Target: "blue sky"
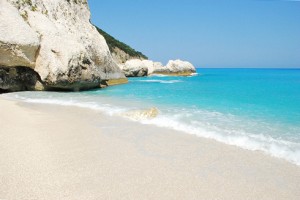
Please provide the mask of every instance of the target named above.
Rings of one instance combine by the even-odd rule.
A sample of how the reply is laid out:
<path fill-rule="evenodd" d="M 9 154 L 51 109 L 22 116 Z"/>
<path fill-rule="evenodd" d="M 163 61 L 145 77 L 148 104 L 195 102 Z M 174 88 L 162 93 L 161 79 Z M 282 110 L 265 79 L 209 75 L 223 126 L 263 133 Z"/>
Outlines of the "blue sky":
<path fill-rule="evenodd" d="M 148 0 L 88 0 L 91 11 L 92 22 L 116 38 L 148 56 L 152 60 L 165 63 L 170 59 L 178 59 L 188 60 L 198 67 L 281 67 L 285 68 L 300 67 L 300 1 L 253 0 Z"/>

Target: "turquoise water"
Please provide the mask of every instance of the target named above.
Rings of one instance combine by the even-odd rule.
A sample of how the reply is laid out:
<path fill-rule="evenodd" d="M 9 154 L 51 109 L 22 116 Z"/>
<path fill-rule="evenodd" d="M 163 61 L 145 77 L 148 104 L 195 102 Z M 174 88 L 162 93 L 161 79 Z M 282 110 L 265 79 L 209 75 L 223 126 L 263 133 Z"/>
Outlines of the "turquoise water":
<path fill-rule="evenodd" d="M 201 137 L 210 138 L 229 144 L 252 150 L 260 150 L 272 156 L 283 158 L 300 166 L 300 69 L 197 69 L 198 75 L 187 77 L 156 76 L 139 78 L 130 78 L 128 84 L 101 89 L 77 93 L 33 92 L 12 93 L 6 95 L 34 103 L 48 103 L 79 106 L 98 110 L 111 115 L 119 115 L 134 110 L 141 110 L 156 107 L 159 111 L 158 117 L 151 119 L 141 117 L 132 119 L 142 123 L 171 128 Z"/>

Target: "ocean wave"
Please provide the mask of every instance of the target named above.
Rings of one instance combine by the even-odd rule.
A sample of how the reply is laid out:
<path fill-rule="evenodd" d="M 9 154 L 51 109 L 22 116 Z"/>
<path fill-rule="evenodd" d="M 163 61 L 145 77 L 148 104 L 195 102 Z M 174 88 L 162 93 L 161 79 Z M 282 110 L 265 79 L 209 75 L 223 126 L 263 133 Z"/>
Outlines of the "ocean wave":
<path fill-rule="evenodd" d="M 209 139 L 212 139 L 222 143 L 239 147 L 245 149 L 255 151 L 259 150 L 271 156 L 283 159 L 300 166 L 300 144 L 285 140 L 281 139 L 276 139 L 270 136 L 245 132 L 242 130 L 227 129 L 225 130 L 220 126 L 214 126 L 206 122 L 193 124 L 189 124 L 181 121 L 177 116 L 166 115 L 151 119 L 145 119 L 140 121 L 141 123 L 146 124 L 150 124 L 175 130 L 184 132 L 190 134 Z"/>
<path fill-rule="evenodd" d="M 159 74 L 152 74 L 148 77 L 169 77 L 169 75 Z"/>
<path fill-rule="evenodd" d="M 188 77 L 194 76 L 198 76 L 200 74 L 198 73 L 193 73 Z"/>
<path fill-rule="evenodd" d="M 116 114 L 128 111 L 128 109 L 121 107 L 110 105 L 112 104 L 102 103 L 100 106 L 98 103 L 90 101 L 90 102 L 76 100 L 74 99 L 55 99 L 37 98 L 33 98 L 21 96 L 17 94 L 13 96 L 12 96 L 8 94 L 6 97 L 20 100 L 27 103 L 46 104 L 58 105 L 63 106 L 74 106 L 82 108 L 85 108 L 93 110 L 101 111 L 111 116 L 116 115 Z"/>
<path fill-rule="evenodd" d="M 94 99 L 86 98 L 70 98 L 60 97 L 63 99 L 58 99 L 58 96 L 47 98 L 43 96 L 38 98 L 27 95 L 15 93 L 10 93 L 4 96 L 24 101 L 29 103 L 50 104 L 66 106 L 75 106 L 100 111 L 111 116 L 121 116 L 140 123 L 154 125 L 160 127 L 164 127 L 205 138 L 217 140 L 216 141 L 254 151 L 258 150 L 275 157 L 284 159 L 290 162 L 300 166 L 300 146 L 299 142 L 292 142 L 292 140 L 286 140 L 280 137 L 276 138 L 267 134 L 268 131 L 272 128 L 268 127 L 264 124 L 260 124 L 254 121 L 248 121 L 245 123 L 241 123 L 241 121 L 246 121 L 230 114 L 226 115 L 222 113 L 213 111 L 208 111 L 196 109 L 192 110 L 188 109 L 180 109 L 176 108 L 170 109 L 160 109 L 156 108 L 140 109 L 128 106 L 117 106 L 116 104 L 104 103 Z M 52 96 L 47 94 L 44 96 Z M 265 128 L 265 132 L 261 130 Z"/>
<path fill-rule="evenodd" d="M 184 82 L 181 80 L 157 80 L 153 79 L 155 80 L 151 79 L 153 80 L 138 80 L 138 82 L 142 82 L 157 83 L 168 84 L 177 83 Z"/>

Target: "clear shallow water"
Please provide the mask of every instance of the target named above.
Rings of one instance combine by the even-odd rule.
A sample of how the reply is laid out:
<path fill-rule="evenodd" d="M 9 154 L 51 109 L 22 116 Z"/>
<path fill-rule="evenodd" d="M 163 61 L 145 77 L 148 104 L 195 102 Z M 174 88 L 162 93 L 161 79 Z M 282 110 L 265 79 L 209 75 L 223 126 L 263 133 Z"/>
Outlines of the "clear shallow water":
<path fill-rule="evenodd" d="M 129 111 L 147 109 L 154 107 L 159 108 L 159 115 L 154 119 L 140 118 L 133 118 L 141 123 L 152 124 L 182 131 L 202 137 L 214 139 L 218 141 L 252 150 L 261 150 L 270 155 L 283 158 L 300 166 L 300 69 L 198 69 L 198 75 L 189 77 L 179 77 L 157 76 L 129 79 L 129 84 L 111 87 L 105 89 L 74 93 L 38 92 L 26 92 L 5 94 L 7 96 L 34 103 L 46 103 L 66 105 L 73 105 L 98 110 L 111 115 L 119 115 Z"/>

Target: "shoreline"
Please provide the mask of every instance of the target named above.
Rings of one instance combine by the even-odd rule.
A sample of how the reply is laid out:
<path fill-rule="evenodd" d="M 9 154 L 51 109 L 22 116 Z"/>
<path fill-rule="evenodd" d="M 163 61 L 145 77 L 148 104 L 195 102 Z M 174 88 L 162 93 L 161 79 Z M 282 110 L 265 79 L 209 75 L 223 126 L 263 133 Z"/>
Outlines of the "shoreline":
<path fill-rule="evenodd" d="M 104 115 L 99 112 L 76 107 L 52 105 L 34 104 L 7 100 L 0 96 L 0 105 L 2 113 L 0 120 L 1 124 L 0 135 L 1 140 L 0 157 L 0 199 L 146 199 L 289 199 L 297 199 L 300 195 L 300 167 L 284 160 L 268 156 L 261 152 L 245 150 L 208 139 L 201 138 L 165 128 L 141 124 L 124 119 L 120 117 Z"/>

